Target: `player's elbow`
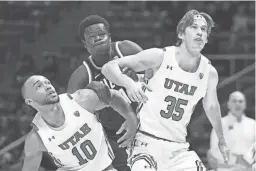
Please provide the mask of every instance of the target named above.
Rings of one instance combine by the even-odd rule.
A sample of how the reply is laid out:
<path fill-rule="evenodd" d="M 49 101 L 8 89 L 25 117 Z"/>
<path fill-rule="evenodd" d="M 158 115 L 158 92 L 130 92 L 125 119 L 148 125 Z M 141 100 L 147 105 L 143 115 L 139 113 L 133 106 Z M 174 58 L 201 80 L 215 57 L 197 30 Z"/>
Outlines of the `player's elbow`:
<path fill-rule="evenodd" d="M 109 68 L 110 70 L 111 65 L 113 65 L 113 61 L 109 61 L 111 62 L 106 62 L 108 63 L 104 64 L 101 70 L 102 74 L 104 75 L 109 72 Z"/>
<path fill-rule="evenodd" d="M 115 90 L 111 90 L 111 99 L 110 106 L 115 110 L 125 117 L 127 113 L 133 113 L 133 111 L 129 102 L 126 100 L 124 98 L 121 94 L 121 93 Z"/>
<path fill-rule="evenodd" d="M 111 61 L 110 61 L 104 65 L 103 66 L 101 70 L 102 74 L 105 75 L 113 70 L 111 70 L 111 69 L 117 66 L 118 66 L 118 65 L 117 61 L 113 61 L 115 60 Z"/>
<path fill-rule="evenodd" d="M 205 102 L 203 106 L 206 113 L 218 112 L 220 110 L 220 106 L 218 101 L 208 101 L 210 102 Z"/>

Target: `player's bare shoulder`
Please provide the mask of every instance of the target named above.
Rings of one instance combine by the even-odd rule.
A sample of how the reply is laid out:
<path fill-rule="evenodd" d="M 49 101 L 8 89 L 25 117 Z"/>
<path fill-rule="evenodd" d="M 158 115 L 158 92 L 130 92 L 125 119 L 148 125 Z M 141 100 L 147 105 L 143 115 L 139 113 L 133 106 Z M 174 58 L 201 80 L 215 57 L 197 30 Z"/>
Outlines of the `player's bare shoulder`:
<path fill-rule="evenodd" d="M 86 65 L 82 65 L 78 67 L 72 74 L 69 80 L 67 92 L 70 93 L 72 93 L 81 88 L 86 86 L 89 82 L 90 81 L 89 76 L 89 74 L 86 67 L 84 66 Z"/>
<path fill-rule="evenodd" d="M 81 89 L 72 94 L 72 96 L 76 102 L 82 106 L 82 107 L 88 111 L 93 113 L 94 112 L 105 105 L 107 105 L 111 99 L 111 93 L 108 87 L 100 82 L 92 81 L 92 82 L 88 84 L 85 88 L 86 89 Z"/>
<path fill-rule="evenodd" d="M 27 135 L 26 137 L 25 144 L 25 149 L 24 147 L 25 154 L 26 156 L 30 156 L 38 152 L 42 152 L 47 150 L 46 149 L 41 139 L 36 131 L 37 130 L 32 129 Z"/>
<path fill-rule="evenodd" d="M 146 50 L 147 52 L 147 57 L 151 60 L 149 61 L 153 63 L 151 64 L 149 65 L 153 67 L 150 68 L 154 70 L 154 71 L 158 70 L 162 63 L 164 59 L 164 55 L 165 49 L 159 48 L 151 48 Z"/>
<path fill-rule="evenodd" d="M 71 78 L 72 76 L 75 77 L 81 76 L 79 77 L 83 76 L 87 76 L 85 75 L 88 74 L 87 67 L 86 69 L 85 65 L 81 65 L 73 72 Z"/>
<path fill-rule="evenodd" d="M 78 90 L 72 94 L 72 96 L 77 103 L 81 106 L 88 111 L 92 113 L 96 110 L 93 109 L 95 108 L 94 106 L 94 102 L 99 101 L 99 99 L 97 95 L 93 90 L 87 89 L 80 89 Z"/>
<path fill-rule="evenodd" d="M 217 80 L 218 82 L 218 73 L 216 69 L 213 65 L 210 64 L 209 75 L 209 79 Z"/>
<path fill-rule="evenodd" d="M 133 55 L 138 53 L 142 51 L 143 49 L 136 43 L 132 41 L 128 40 L 124 40 L 124 41 L 119 42 L 118 46 L 123 55 L 124 56 Z"/>

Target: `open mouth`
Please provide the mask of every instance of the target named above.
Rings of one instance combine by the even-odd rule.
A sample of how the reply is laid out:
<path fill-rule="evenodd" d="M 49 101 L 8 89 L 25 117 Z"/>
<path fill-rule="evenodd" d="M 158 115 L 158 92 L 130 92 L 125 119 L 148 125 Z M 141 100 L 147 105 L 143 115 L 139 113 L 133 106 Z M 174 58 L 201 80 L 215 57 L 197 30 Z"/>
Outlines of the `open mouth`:
<path fill-rule="evenodd" d="M 202 43 L 204 41 L 200 38 L 193 39 L 197 42 Z"/>
<path fill-rule="evenodd" d="M 94 47 L 97 47 L 106 45 L 106 43 L 104 42 L 97 42 L 99 43 L 95 43 Z"/>
<path fill-rule="evenodd" d="M 55 91 L 51 91 L 47 94 L 50 95 L 55 95 L 57 93 Z"/>

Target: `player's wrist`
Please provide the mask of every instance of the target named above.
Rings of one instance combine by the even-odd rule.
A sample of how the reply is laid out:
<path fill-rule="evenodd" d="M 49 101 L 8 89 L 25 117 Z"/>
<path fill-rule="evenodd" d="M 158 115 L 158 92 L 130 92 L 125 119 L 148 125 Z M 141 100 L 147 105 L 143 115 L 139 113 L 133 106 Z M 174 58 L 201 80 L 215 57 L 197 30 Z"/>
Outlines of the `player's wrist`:
<path fill-rule="evenodd" d="M 223 131 L 218 131 L 217 135 L 218 139 L 218 143 L 221 144 L 226 144 L 225 137 L 224 139 Z M 216 132 L 217 132 L 217 131 L 216 130 Z"/>
<path fill-rule="evenodd" d="M 226 142 L 224 137 L 222 136 L 220 136 L 219 139 L 219 145 L 226 145 Z"/>
<path fill-rule="evenodd" d="M 123 78 L 122 84 L 124 85 L 121 85 L 127 89 L 129 89 L 131 86 L 135 81 L 134 81 L 130 78 L 128 76 L 124 75 L 125 76 L 121 78 Z"/>

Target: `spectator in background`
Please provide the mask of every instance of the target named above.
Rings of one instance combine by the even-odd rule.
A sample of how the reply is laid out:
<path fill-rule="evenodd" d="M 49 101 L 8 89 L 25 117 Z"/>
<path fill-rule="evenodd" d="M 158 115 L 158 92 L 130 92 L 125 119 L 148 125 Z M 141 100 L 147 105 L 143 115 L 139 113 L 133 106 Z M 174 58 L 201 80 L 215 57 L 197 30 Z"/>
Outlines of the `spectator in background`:
<path fill-rule="evenodd" d="M 44 60 L 45 61 L 44 66 L 40 72 L 40 75 L 42 75 L 46 77 L 50 80 L 51 80 L 51 83 L 57 88 L 57 92 L 59 88 L 58 77 L 57 79 L 58 73 L 58 68 L 57 59 L 57 55 L 56 55 L 52 53 L 44 52 L 42 56 L 43 56 Z"/>
<path fill-rule="evenodd" d="M 19 118 L 18 124 L 19 130 L 21 135 L 20 136 L 27 134 L 31 128 L 30 124 L 36 112 L 34 109 L 24 103 L 22 103 L 21 107 L 16 113 L 16 117 Z"/>
<path fill-rule="evenodd" d="M 45 53 L 47 54 L 43 54 L 44 60 L 45 58 L 45 63 L 43 69 L 41 70 L 41 74 L 43 74 L 43 75 L 51 80 L 56 80 L 58 70 L 57 57 L 56 55 L 52 54 Z"/>
<path fill-rule="evenodd" d="M 247 15 L 246 14 L 246 5 L 244 4 L 242 4 L 238 6 L 237 11 L 233 17 L 233 23 L 232 30 L 235 32 L 240 32 L 244 33 L 248 31 L 248 23 L 249 19 Z"/>
<path fill-rule="evenodd" d="M 243 51 L 248 49 L 247 45 L 244 46 L 244 43 L 240 44 L 238 35 L 240 35 L 248 32 L 250 30 L 248 29 L 249 23 L 249 18 L 246 14 L 246 5 L 244 4 L 242 4 L 237 7 L 237 12 L 233 15 L 232 19 L 233 21 L 231 29 L 231 33 L 229 43 L 229 48 L 228 46 L 229 51 L 235 52 L 238 51 Z"/>
<path fill-rule="evenodd" d="M 222 121 L 224 136 L 226 140 L 227 144 L 230 149 L 230 155 L 231 153 L 230 159 L 228 164 L 224 164 L 222 156 L 218 149 L 218 139 L 215 132 L 212 130 L 210 141 L 210 149 L 208 152 L 208 162 L 212 168 L 218 168 L 218 171 L 247 171 L 247 169 L 251 167 L 250 165 L 251 163 L 246 162 L 244 156 L 255 141 L 255 135 L 254 131 L 256 122 L 252 119 L 247 117 L 244 112 L 246 108 L 246 100 L 244 94 L 237 91 L 230 94 L 229 99 L 227 104 L 229 110 L 228 115 L 222 118 Z"/>
<path fill-rule="evenodd" d="M 16 88 L 20 88 L 23 82 L 26 78 L 27 77 L 31 75 L 35 74 L 36 70 L 35 68 L 34 61 L 33 57 L 30 55 L 24 55 L 23 57 L 18 60 L 15 71 L 14 86 Z"/>

